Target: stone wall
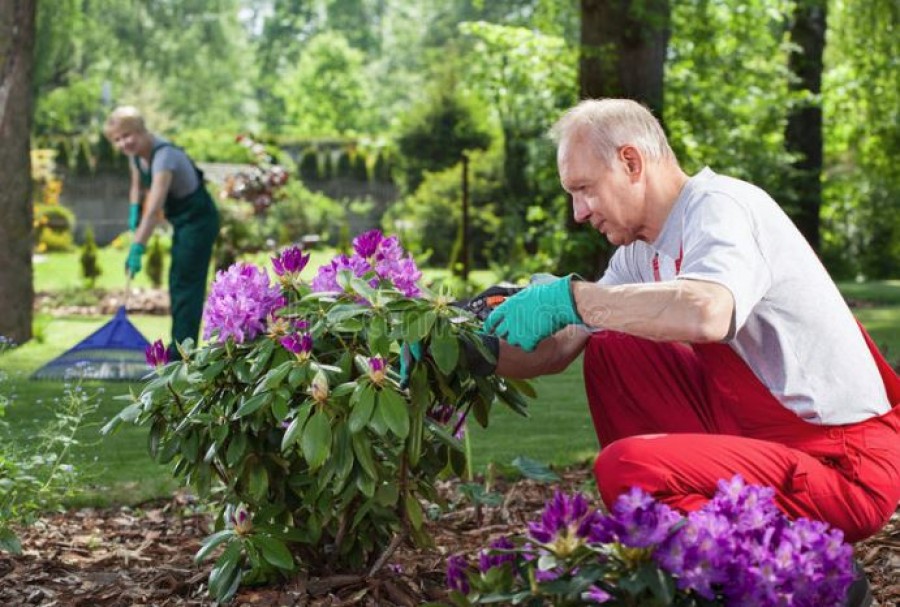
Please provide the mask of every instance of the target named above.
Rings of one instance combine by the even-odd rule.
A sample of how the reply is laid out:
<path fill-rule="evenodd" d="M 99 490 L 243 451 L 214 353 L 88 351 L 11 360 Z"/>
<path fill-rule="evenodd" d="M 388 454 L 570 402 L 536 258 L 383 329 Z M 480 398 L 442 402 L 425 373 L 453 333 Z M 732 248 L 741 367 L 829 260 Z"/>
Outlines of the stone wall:
<path fill-rule="evenodd" d="M 86 227 L 91 224 L 97 245 L 106 246 L 118 235 L 127 229 L 129 177 L 127 168 L 115 171 L 99 170 L 92 174 L 63 173 L 63 189 L 59 201 L 74 212 L 77 217 L 75 235 L 76 242 L 80 244 Z M 372 210 L 364 216 L 350 214 L 350 233 L 355 234 L 375 226 L 388 205 L 397 199 L 398 194 L 396 186 L 392 183 L 359 181 L 347 177 L 305 183 L 310 190 L 322 193 L 338 201 L 368 199 L 374 203 Z M 222 163 L 198 163 L 210 185 L 211 193 L 215 196 L 226 175 L 246 167 L 242 165 Z"/>

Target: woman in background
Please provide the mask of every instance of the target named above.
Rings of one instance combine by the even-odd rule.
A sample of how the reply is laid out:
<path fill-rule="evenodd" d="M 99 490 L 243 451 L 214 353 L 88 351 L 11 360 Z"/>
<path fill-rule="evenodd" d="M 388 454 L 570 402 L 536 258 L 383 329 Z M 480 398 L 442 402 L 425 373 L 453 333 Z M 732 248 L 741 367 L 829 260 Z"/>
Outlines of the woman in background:
<path fill-rule="evenodd" d="M 172 324 L 172 340 L 168 347 L 170 358 L 177 355 L 176 345 L 188 338 L 198 341 L 209 267 L 213 246 L 219 230 L 219 217 L 214 201 L 206 189 L 202 173 L 182 149 L 149 131 L 140 112 L 135 107 L 121 106 L 112 111 L 104 126 L 104 134 L 113 145 L 130 158 L 129 227 L 135 235 L 124 267 L 131 277 L 140 272 L 147 243 L 162 215 L 173 227 L 169 284 Z"/>

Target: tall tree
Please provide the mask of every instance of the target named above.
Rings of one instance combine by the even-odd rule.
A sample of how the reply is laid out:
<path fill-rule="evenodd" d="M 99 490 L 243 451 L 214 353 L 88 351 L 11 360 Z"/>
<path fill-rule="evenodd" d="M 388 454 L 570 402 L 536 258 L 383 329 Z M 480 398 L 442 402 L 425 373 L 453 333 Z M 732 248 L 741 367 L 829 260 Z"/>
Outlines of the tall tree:
<path fill-rule="evenodd" d="M 648 106 L 659 119 L 663 120 L 663 76 L 670 31 L 670 8 L 668 0 L 581 0 L 581 49 L 579 61 L 580 98 L 625 97 L 639 101 Z M 559 264 L 560 271 L 576 271 L 588 277 L 596 276 L 600 268 L 605 267 L 611 253 L 611 247 L 588 226 L 579 226 L 570 213 L 567 228 L 571 236 L 568 240 Z"/>
<path fill-rule="evenodd" d="M 627 97 L 644 103 L 660 118 L 663 114 L 663 75 L 670 30 L 670 9 L 668 0 L 581 0 L 581 27 L 580 90 L 582 98 L 615 97 Z"/>
<path fill-rule="evenodd" d="M 789 112 L 785 135 L 785 148 L 796 156 L 790 177 L 788 191 L 784 193 L 783 203 L 788 203 L 796 224 L 812 247 L 818 252 L 820 248 L 820 211 L 822 204 L 823 138 L 823 124 L 821 98 L 821 89 L 827 13 L 827 0 L 797 0 L 790 26 L 790 39 L 792 44 L 789 56 L 789 67 L 792 74 L 790 89 L 802 95 Z"/>
<path fill-rule="evenodd" d="M 32 335 L 33 277 L 31 253 L 31 241 L 33 210 L 31 200 L 30 135 L 32 108 L 32 87 L 35 35 L 36 0 L 4 0 L 0 5 L 0 182 L 3 186 L 0 190 L 0 311 L 0 334 L 18 343 L 28 341 Z"/>

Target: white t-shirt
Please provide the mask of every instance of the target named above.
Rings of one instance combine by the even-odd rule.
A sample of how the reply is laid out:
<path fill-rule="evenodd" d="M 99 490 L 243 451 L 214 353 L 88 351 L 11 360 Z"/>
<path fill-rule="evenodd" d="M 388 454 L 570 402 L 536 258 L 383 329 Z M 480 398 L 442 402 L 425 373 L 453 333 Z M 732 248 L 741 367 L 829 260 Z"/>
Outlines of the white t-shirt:
<path fill-rule="evenodd" d="M 735 299 L 734 331 L 727 341 L 780 402 L 807 422 L 825 425 L 837 425 L 857 422 L 888 412 L 890 408 L 883 382 L 853 315 L 811 247 L 775 201 L 762 190 L 746 182 L 716 174 L 707 167 L 686 182 L 657 240 L 652 244 L 640 241 L 618 248 L 599 283 L 607 285 L 654 282 L 653 259 L 658 252 L 660 280 L 676 280 L 676 259 L 682 257 L 677 279 L 696 279 L 718 283 L 729 289 Z"/>

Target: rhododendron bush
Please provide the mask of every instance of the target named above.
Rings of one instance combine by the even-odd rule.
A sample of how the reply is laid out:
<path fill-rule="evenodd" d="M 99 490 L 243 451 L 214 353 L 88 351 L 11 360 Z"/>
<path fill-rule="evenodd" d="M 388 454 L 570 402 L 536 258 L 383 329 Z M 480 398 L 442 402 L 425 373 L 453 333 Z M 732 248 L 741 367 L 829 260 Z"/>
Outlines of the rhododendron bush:
<path fill-rule="evenodd" d="M 492 406 L 499 401 L 524 414 L 524 396 L 533 395 L 527 383 L 471 374 L 466 357 L 492 357 L 477 333 L 481 325 L 473 315 L 452 305 L 451 296 L 432 292 L 420 284 L 420 271 L 396 239 L 372 230 L 355 238 L 353 255 L 340 255 L 313 273 L 305 269 L 310 256 L 294 246 L 272 259 L 272 271 L 242 262 L 216 274 L 204 312 L 205 344 L 182 343 L 180 360 L 168 361 L 161 345 L 147 351 L 157 373 L 107 427 L 107 432 L 123 421 L 149 425 L 151 454 L 220 508 L 216 532 L 207 539 L 197 558 L 216 557 L 208 587 L 219 601 L 230 597 L 241 583 L 267 581 L 301 567 L 318 571 L 369 571 L 383 567 L 395 546 L 405 539 L 427 546 L 423 504 L 440 503 L 434 484 L 441 475 L 463 472 L 466 459 L 456 434 L 463 420 L 473 417 L 486 426 Z M 405 343 L 421 345 L 422 358 L 408 358 L 407 381 L 401 382 L 398 362 Z"/>

